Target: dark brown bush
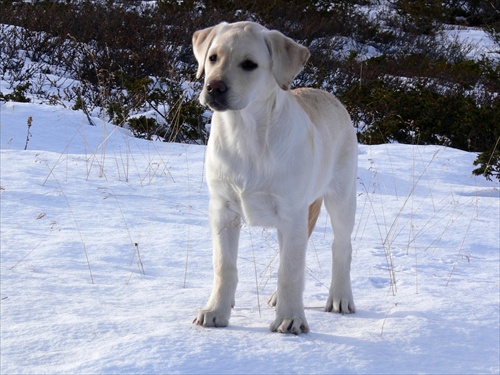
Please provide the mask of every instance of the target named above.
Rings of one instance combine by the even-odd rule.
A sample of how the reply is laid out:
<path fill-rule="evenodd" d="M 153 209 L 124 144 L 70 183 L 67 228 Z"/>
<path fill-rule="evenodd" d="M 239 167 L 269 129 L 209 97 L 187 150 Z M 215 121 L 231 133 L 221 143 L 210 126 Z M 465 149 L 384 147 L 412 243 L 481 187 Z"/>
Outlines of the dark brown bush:
<path fill-rule="evenodd" d="M 145 111 L 156 110 L 158 126 L 166 135 L 162 139 L 182 141 L 204 141 L 207 136 L 204 125 L 208 120 L 196 99 L 200 84 L 194 81 L 196 63 L 191 51 L 191 35 L 195 30 L 225 21 L 251 20 L 281 31 L 308 47 L 312 53 L 310 61 L 296 80 L 296 84 L 322 88 L 335 93 L 348 105 L 362 142 L 372 143 L 388 141 L 447 144 L 467 150 L 490 152 L 498 137 L 498 97 L 500 83 L 498 59 L 487 57 L 474 61 L 469 60 L 467 47 L 453 41 L 444 45 L 438 37 L 442 22 L 481 26 L 489 30 L 498 43 L 500 15 L 498 1 L 454 0 L 419 2 L 398 0 L 387 3 L 391 8 L 375 21 L 359 9 L 372 3 L 364 0 L 335 1 L 283 0 L 260 2 L 245 0 L 159 0 L 153 8 L 138 1 L 104 2 L 75 1 L 59 2 L 44 1 L 32 3 L 5 1 L 0 5 L 0 24 L 21 26 L 17 29 L 0 28 L 1 73 L 9 79 L 12 89 L 44 75 L 47 66 L 66 79 L 74 78 L 78 83 L 65 88 L 58 82 L 49 83 L 60 93 L 59 99 L 43 91 L 44 84 L 32 84 L 29 93 L 47 97 L 47 101 L 73 101 L 87 113 L 100 108 L 110 121 L 121 125 Z M 365 58 L 365 53 L 370 48 L 378 50 L 379 56 Z M 149 127 L 151 120 L 132 120 Z M 38 64 L 25 65 L 28 59 Z"/>

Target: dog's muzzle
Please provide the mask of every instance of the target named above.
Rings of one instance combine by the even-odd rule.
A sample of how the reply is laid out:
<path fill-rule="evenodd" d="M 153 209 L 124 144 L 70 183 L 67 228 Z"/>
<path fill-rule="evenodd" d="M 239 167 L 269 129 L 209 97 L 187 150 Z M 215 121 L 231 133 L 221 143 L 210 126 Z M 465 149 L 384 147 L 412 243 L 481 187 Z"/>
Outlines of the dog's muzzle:
<path fill-rule="evenodd" d="M 207 83 L 205 89 L 206 94 L 205 99 L 207 105 L 212 109 L 216 111 L 223 111 L 228 109 L 227 96 L 228 92 L 228 88 L 224 82 L 220 80 L 212 80 Z"/>

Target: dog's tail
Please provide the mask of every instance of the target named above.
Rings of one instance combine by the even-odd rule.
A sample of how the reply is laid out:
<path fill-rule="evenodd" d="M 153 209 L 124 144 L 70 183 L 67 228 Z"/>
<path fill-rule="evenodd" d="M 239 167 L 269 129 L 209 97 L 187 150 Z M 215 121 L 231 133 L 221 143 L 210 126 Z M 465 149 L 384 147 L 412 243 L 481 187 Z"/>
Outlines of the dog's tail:
<path fill-rule="evenodd" d="M 322 196 L 316 200 L 309 206 L 308 215 L 308 234 L 310 238 L 310 234 L 311 235 L 317 221 L 321 208 L 323 200 Z"/>

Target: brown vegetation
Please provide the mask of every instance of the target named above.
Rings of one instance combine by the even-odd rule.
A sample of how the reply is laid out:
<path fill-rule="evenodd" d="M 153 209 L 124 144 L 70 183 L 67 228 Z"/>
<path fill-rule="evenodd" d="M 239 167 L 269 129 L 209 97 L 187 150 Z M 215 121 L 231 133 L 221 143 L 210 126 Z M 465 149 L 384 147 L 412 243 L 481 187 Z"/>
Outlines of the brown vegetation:
<path fill-rule="evenodd" d="M 443 145 L 485 153 L 479 160 L 478 173 L 498 177 L 498 140 L 500 136 L 500 85 L 498 56 L 484 56 L 470 61 L 467 47 L 457 41 L 444 43 L 439 34 L 443 23 L 455 23 L 481 27 L 488 30 L 497 42 L 500 29 L 500 8 L 497 1 L 455 0 L 420 2 L 401 0 L 386 2 L 356 0 L 340 1 L 278 0 L 270 2 L 208 0 L 160 0 L 153 6 L 138 1 L 104 2 L 75 1 L 59 2 L 44 1 L 31 3 L 4 1 L 0 7 L 0 33 L 1 75 L 11 84 L 12 94 L 0 94 L 0 100 L 22 100 L 26 91 L 52 103 L 75 103 L 73 107 L 89 113 L 98 111 L 116 124 L 130 126 L 136 136 L 186 142 L 205 142 L 207 135 L 205 128 L 209 118 L 196 99 L 201 84 L 194 79 L 195 63 L 191 50 L 191 35 L 195 30 L 224 21 L 252 20 L 281 31 L 305 45 L 311 50 L 311 59 L 295 84 L 323 88 L 336 94 L 349 108 L 361 142 L 367 143 L 396 142 Z M 385 4 L 386 8 L 376 20 L 369 16 L 364 7 Z M 155 113 L 149 119 L 143 113 Z M 378 53 L 367 54 L 370 49 Z"/>

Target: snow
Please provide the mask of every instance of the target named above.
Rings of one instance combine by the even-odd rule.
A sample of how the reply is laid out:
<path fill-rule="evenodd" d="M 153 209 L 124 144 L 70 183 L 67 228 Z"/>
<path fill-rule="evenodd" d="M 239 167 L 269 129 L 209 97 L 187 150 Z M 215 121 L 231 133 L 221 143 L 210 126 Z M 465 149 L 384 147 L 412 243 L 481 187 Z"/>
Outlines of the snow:
<path fill-rule="evenodd" d="M 468 51 L 467 58 L 471 60 L 478 60 L 481 58 L 487 58 L 492 60 L 498 62 L 500 58 L 500 51 L 499 46 L 486 31 L 480 28 L 468 27 L 461 27 L 453 25 L 445 25 L 443 33 L 444 33 L 444 42 L 448 41 L 451 42 L 457 41 Z"/>
<path fill-rule="evenodd" d="M 305 305 L 311 332 L 300 337 L 269 332 L 274 312 L 265 302 L 275 289 L 279 248 L 274 230 L 243 226 L 239 254 L 240 280 L 235 308 L 228 328 L 204 329 L 191 323 L 209 296 L 211 285 L 211 248 L 207 217 L 208 197 L 204 177 L 204 146 L 142 141 L 96 117 L 92 127 L 83 113 L 58 106 L 11 102 L 0 103 L 1 159 L 1 373 L 386 373 L 499 373 L 499 359 L 499 184 L 471 175 L 475 154 L 443 147 L 400 145 L 360 146 L 357 223 L 353 235 L 352 282 L 358 313 L 348 316 L 322 312 L 328 294 L 331 232 L 324 209 L 309 243 Z M 26 151 L 27 118 L 33 117 Z"/>

